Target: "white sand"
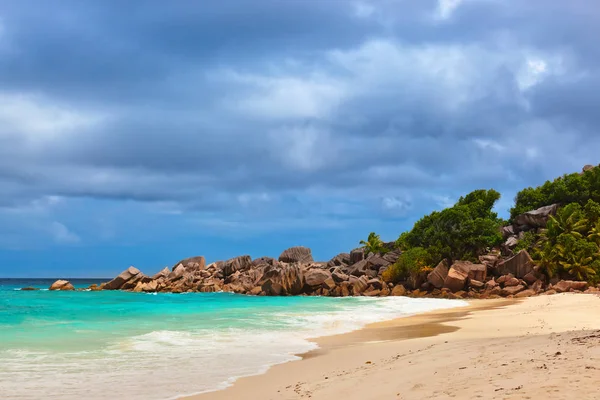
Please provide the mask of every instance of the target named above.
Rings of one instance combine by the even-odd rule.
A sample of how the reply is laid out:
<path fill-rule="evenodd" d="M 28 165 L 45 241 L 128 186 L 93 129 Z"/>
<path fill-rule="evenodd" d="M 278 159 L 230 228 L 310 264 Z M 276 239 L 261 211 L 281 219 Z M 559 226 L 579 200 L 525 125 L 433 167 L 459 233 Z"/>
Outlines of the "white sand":
<path fill-rule="evenodd" d="M 600 398 L 600 297 L 580 293 L 528 298 L 522 301 L 502 300 L 473 301 L 468 308 L 435 312 L 374 325 L 353 333 L 319 339 L 321 350 L 306 355 L 304 359 L 273 367 L 266 374 L 242 379 L 226 390 L 191 397 L 196 400 L 275 399 L 373 399 L 591 399 Z"/>

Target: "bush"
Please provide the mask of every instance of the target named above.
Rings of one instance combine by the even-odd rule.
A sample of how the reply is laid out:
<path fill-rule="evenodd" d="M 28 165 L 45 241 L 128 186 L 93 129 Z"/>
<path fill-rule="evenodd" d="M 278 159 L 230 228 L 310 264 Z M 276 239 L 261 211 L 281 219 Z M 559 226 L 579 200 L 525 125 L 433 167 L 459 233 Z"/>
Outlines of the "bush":
<path fill-rule="evenodd" d="M 499 230 L 501 221 L 492 209 L 496 201 L 500 198 L 500 194 L 494 190 L 477 190 L 461 198 L 454 206 L 426 216 L 416 222 L 412 230 L 401 235 L 397 241 L 397 245 L 404 250 L 421 247 L 427 251 L 431 263 L 435 264 L 444 258 L 452 261 L 460 259 L 473 260 L 488 248 L 500 244 L 502 240 Z"/>
<path fill-rule="evenodd" d="M 380 238 L 380 235 L 376 234 L 375 232 L 371 232 L 368 237 L 367 241 L 360 241 L 360 244 L 364 246 L 366 254 L 371 253 L 375 253 L 384 254 L 389 251 L 384 245 L 384 244 Z"/>
<path fill-rule="evenodd" d="M 552 181 L 547 181 L 542 185 L 535 188 L 530 187 L 518 192 L 515 198 L 515 205 L 511 210 L 511 220 L 520 214 L 536 209 L 540 207 L 557 203 L 564 205 L 572 203 L 577 203 L 582 206 L 586 204 L 590 199 L 596 202 L 600 202 L 600 167 L 596 167 L 581 174 L 577 173 L 569 174 L 563 176 Z"/>
<path fill-rule="evenodd" d="M 556 216 L 550 217 L 547 227 L 541 235 L 541 250 L 534 258 L 542 272 L 551 278 L 555 276 L 566 279 L 585 280 L 595 283 L 600 275 L 600 212 L 600 206 L 594 200 L 589 200 L 583 208 L 577 203 L 571 203 L 559 209 Z"/>
<path fill-rule="evenodd" d="M 524 238 L 520 239 L 517 245 L 514 250 L 515 254 L 522 250 L 526 250 L 530 253 L 534 252 L 540 238 L 541 236 L 532 231 L 524 232 Z"/>
<path fill-rule="evenodd" d="M 415 247 L 402 253 L 397 261 L 389 267 L 383 272 L 382 277 L 385 282 L 397 283 L 403 281 L 413 278 L 420 274 L 431 270 L 430 264 L 431 260 L 431 255 L 424 249 L 420 247 Z"/>

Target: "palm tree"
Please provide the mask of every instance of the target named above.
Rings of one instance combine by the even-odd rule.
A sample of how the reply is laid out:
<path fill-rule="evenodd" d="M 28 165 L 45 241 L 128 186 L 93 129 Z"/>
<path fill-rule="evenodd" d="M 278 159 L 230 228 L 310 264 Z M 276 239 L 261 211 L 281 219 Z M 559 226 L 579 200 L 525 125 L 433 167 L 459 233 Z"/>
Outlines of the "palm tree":
<path fill-rule="evenodd" d="M 371 232 L 368 237 L 367 241 L 361 240 L 360 243 L 361 245 L 365 246 L 365 251 L 367 254 L 372 252 L 373 253 L 379 253 L 383 252 L 384 248 L 383 247 L 383 243 L 379 235 L 374 232 Z"/>
<path fill-rule="evenodd" d="M 540 251 L 540 258 L 537 262 L 538 267 L 538 271 L 544 274 L 549 278 L 553 278 L 557 272 L 558 262 L 557 264 L 558 249 L 554 246 L 549 243 Z"/>
<path fill-rule="evenodd" d="M 558 212 L 556 216 L 549 216 L 546 233 L 549 238 L 557 238 L 560 234 L 569 233 L 578 238 L 582 238 L 587 229 L 588 221 L 581 216 L 580 209 L 576 204 L 570 204 Z"/>
<path fill-rule="evenodd" d="M 599 247 L 600 245 L 600 220 L 598 220 L 595 224 L 590 230 L 587 236 L 588 240 L 592 241 L 598 245 Z"/>
<path fill-rule="evenodd" d="M 560 263 L 568 272 L 571 276 L 578 280 L 587 280 L 591 277 L 596 276 L 596 271 L 592 268 L 591 264 L 593 260 L 593 257 L 586 256 L 581 253 L 570 254 L 569 261 L 560 261 Z"/>

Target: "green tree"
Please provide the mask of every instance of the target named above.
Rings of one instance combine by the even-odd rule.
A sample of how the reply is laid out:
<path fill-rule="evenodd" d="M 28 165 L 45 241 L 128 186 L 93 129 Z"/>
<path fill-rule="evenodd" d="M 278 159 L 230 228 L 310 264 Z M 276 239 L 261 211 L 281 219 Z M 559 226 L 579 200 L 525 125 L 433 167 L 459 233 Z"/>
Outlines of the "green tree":
<path fill-rule="evenodd" d="M 461 198 L 454 206 L 438 212 L 434 212 L 417 221 L 411 231 L 403 233 L 397 240 L 397 245 L 402 249 L 406 250 L 417 247 L 422 247 L 427 251 L 434 264 L 443 259 L 455 260 L 460 259 L 474 259 L 488 248 L 500 244 L 502 239 L 499 230 L 501 221 L 492 209 L 500 194 L 494 190 L 476 190 Z"/>
<path fill-rule="evenodd" d="M 600 203 L 600 167 L 595 167 L 581 174 L 579 173 L 568 174 L 554 180 L 545 182 L 544 184 L 535 188 L 530 187 L 518 192 L 515 198 L 515 204 L 511 211 L 511 221 L 518 215 L 538 208 L 544 206 L 558 203 L 564 206 L 571 203 L 577 203 L 583 207 L 590 200 Z"/>
<path fill-rule="evenodd" d="M 419 274 L 428 273 L 431 269 L 431 257 L 428 251 L 420 247 L 414 247 L 402 253 L 397 261 L 385 270 L 382 277 L 386 282 L 398 283 L 398 282 L 412 279 L 414 280 Z"/>
<path fill-rule="evenodd" d="M 386 250 L 382 241 L 379 235 L 374 232 L 371 232 L 368 237 L 367 241 L 360 240 L 360 244 L 365 247 L 365 251 L 367 254 L 372 252 L 373 253 L 385 253 Z"/>

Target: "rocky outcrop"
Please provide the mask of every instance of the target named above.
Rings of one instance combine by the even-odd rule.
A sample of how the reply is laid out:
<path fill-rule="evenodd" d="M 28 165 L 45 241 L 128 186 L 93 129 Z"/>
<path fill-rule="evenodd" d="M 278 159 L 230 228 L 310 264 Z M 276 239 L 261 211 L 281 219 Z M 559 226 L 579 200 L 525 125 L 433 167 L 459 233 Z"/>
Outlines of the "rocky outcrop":
<path fill-rule="evenodd" d="M 444 286 L 444 283 L 449 272 L 447 260 L 442 260 L 436 267 L 433 271 L 429 273 L 427 277 L 427 281 L 434 287 L 440 289 Z"/>
<path fill-rule="evenodd" d="M 204 257 L 194 257 L 177 262 L 171 271 L 167 267 L 152 277 L 146 276 L 134 267 L 130 267 L 112 280 L 99 286 L 91 285 L 89 290 L 128 290 L 136 292 L 164 292 L 179 293 L 192 292 L 209 293 L 222 291 L 241 294 L 278 296 L 294 295 L 347 296 L 390 296 L 434 297 L 454 299 L 473 298 L 520 297 L 567 292 L 598 293 L 600 289 L 588 287 L 586 282 L 552 280 L 553 285 L 546 285 L 544 277 L 535 270 L 533 262 L 525 250 L 504 260 L 497 250 L 479 257 L 480 264 L 458 260 L 450 266 L 445 261 L 440 263 L 429 273 L 424 271 L 400 283 L 387 283 L 382 280 L 382 272 L 401 255 L 401 251 L 393 250 L 383 254 L 365 254 L 362 248 L 349 253 L 342 253 L 325 263 L 313 262 L 309 251 L 293 248 L 286 251 L 290 260 L 305 259 L 309 262 L 284 262 L 266 256 L 253 260 L 247 255 L 205 265 Z M 54 286 L 69 289 L 68 282 L 59 280 Z"/>
<path fill-rule="evenodd" d="M 359 248 L 351 251 L 350 256 L 350 264 L 354 264 L 358 262 L 363 260 L 365 257 L 365 253 L 364 248 Z"/>
<path fill-rule="evenodd" d="M 104 289 L 107 290 L 116 290 L 120 289 L 127 283 L 134 279 L 137 275 L 141 274 L 140 270 L 132 266 L 117 276 L 117 277 L 105 284 Z"/>
<path fill-rule="evenodd" d="M 470 279 L 472 279 L 484 282 L 487 277 L 487 266 L 483 264 L 475 264 L 471 262 L 467 261 L 456 261 L 452 266 L 452 268 L 463 271 L 467 274 Z"/>
<path fill-rule="evenodd" d="M 555 215 L 558 209 L 559 204 L 554 204 L 546 206 L 518 215 L 514 220 L 514 224 L 521 230 L 529 230 L 537 228 L 544 228 L 546 225 L 550 215 Z"/>
<path fill-rule="evenodd" d="M 326 266 L 333 268 L 334 267 L 343 267 L 348 266 L 351 262 L 350 254 L 348 253 L 340 253 L 329 261 Z"/>
<path fill-rule="evenodd" d="M 49 290 L 54 291 L 58 290 L 63 291 L 72 291 L 76 289 L 74 287 L 69 281 L 65 280 L 56 280 L 49 288 Z"/>
<path fill-rule="evenodd" d="M 222 269 L 224 277 L 226 277 L 232 274 L 237 271 L 243 272 L 252 266 L 252 260 L 250 256 L 246 255 L 242 256 L 236 257 L 225 262 Z"/>
<path fill-rule="evenodd" d="M 351 283 L 353 291 L 353 294 L 358 295 L 358 294 L 362 294 L 368 287 L 368 283 L 369 279 L 365 276 L 364 275 L 360 277 L 351 276 L 349 282 Z"/>
<path fill-rule="evenodd" d="M 575 281 L 566 280 L 562 280 L 552 286 L 552 289 L 559 293 L 574 291 L 585 291 L 589 286 L 587 282 Z"/>
<path fill-rule="evenodd" d="M 528 252 L 525 250 L 521 250 L 518 254 L 506 260 L 499 262 L 497 266 L 498 273 L 502 275 L 511 274 L 520 279 L 524 277 L 528 274 L 534 272 L 534 263 Z"/>
<path fill-rule="evenodd" d="M 463 270 L 454 268 L 454 266 L 449 269 L 448 273 L 444 282 L 444 288 L 446 288 L 453 292 L 457 292 L 464 289 L 468 278 L 468 274 Z"/>
<path fill-rule="evenodd" d="M 168 267 L 166 267 L 160 271 L 152 277 L 153 280 L 157 280 L 162 278 L 166 278 L 170 273 L 170 271 Z"/>
<path fill-rule="evenodd" d="M 282 252 L 278 259 L 280 262 L 293 263 L 309 263 L 314 261 L 312 255 L 311 251 L 308 247 L 296 246 L 298 247 L 293 247 L 286 250 Z"/>
<path fill-rule="evenodd" d="M 297 295 L 303 292 L 305 284 L 303 268 L 297 264 L 282 264 L 266 267 L 261 277 L 257 283 L 267 295 Z"/>
<path fill-rule="evenodd" d="M 196 271 L 203 270 L 206 266 L 205 257 L 201 256 L 197 256 L 182 260 L 175 264 L 173 268 L 177 267 L 178 265 L 182 265 L 186 271 L 190 272 L 191 271 Z"/>
<path fill-rule="evenodd" d="M 314 289 L 322 287 L 326 281 L 331 280 L 331 285 L 326 285 L 329 287 L 334 287 L 332 275 L 328 270 L 314 268 L 308 270 L 305 274 L 305 284 Z"/>

